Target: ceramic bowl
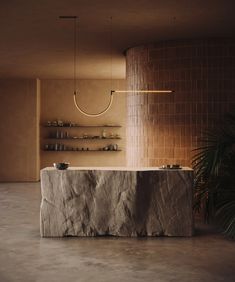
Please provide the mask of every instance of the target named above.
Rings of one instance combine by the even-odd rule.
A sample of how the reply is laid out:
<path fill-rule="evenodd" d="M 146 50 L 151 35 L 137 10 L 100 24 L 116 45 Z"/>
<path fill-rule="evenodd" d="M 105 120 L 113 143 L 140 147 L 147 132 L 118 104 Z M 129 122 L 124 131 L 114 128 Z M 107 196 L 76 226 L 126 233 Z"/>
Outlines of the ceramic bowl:
<path fill-rule="evenodd" d="M 61 170 L 65 170 L 69 167 L 69 163 L 55 163 L 53 164 L 56 169 Z"/>

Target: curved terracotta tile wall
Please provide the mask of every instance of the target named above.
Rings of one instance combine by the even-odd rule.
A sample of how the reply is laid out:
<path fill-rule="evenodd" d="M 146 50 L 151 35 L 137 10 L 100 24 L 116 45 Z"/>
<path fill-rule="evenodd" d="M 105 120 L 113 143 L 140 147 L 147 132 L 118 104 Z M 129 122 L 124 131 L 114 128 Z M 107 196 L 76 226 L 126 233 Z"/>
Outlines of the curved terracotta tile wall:
<path fill-rule="evenodd" d="M 168 41 L 129 49 L 126 54 L 127 62 L 127 84 L 129 89 L 173 89 L 175 94 L 129 94 L 127 100 L 127 165 L 132 166 L 157 166 L 168 163 L 177 163 L 184 165 L 191 166 L 192 150 L 199 145 L 199 140 L 205 129 L 215 126 L 225 112 L 234 111 L 235 105 L 235 39 L 208 39 L 201 40 Z"/>

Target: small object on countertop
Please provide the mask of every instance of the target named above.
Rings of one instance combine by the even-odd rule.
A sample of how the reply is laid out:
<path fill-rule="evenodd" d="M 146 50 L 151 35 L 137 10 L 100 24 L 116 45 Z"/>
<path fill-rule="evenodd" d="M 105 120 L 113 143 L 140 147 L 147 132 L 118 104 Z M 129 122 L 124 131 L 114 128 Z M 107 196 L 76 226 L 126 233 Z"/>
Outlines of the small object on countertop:
<path fill-rule="evenodd" d="M 159 167 L 161 168 L 159 169 L 167 169 L 167 165 L 163 165 Z"/>
<path fill-rule="evenodd" d="M 178 164 L 172 164 L 171 168 L 174 169 L 180 169 L 182 167 Z"/>
<path fill-rule="evenodd" d="M 56 169 L 61 170 L 65 170 L 69 167 L 69 163 L 54 163 L 53 165 Z"/>
<path fill-rule="evenodd" d="M 182 169 L 182 167 L 178 164 L 170 164 L 172 165 L 168 164 L 167 165 L 163 165 L 159 168 L 164 169 Z"/>

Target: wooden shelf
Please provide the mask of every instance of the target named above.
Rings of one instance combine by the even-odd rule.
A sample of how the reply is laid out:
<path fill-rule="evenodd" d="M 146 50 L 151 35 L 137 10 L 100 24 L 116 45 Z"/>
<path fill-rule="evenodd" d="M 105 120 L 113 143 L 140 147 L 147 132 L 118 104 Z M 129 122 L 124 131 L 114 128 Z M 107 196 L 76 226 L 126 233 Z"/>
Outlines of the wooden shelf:
<path fill-rule="evenodd" d="M 77 127 L 86 128 L 90 128 L 88 127 L 97 128 L 113 128 L 111 127 L 116 128 L 120 128 L 123 126 L 119 125 L 82 125 L 66 126 L 51 126 L 43 125 L 43 127 L 50 128 L 79 128 Z"/>
<path fill-rule="evenodd" d="M 67 138 L 60 138 L 52 137 L 48 137 L 44 139 L 57 140 L 120 140 L 123 138 L 90 138 L 92 137 L 86 138 L 75 138 L 71 137 Z"/>
<path fill-rule="evenodd" d="M 43 137 L 41 136 L 44 141 L 43 143 L 56 143 L 54 144 L 42 144 L 41 150 L 47 152 L 118 152 L 122 151 L 121 149 L 115 150 L 111 148 L 118 148 L 117 144 L 112 144 L 105 146 L 100 145 L 104 143 L 103 141 L 99 145 L 93 146 L 96 143 L 93 143 L 96 140 L 100 142 L 100 140 L 105 141 L 108 143 L 118 143 L 117 141 L 122 139 L 119 134 L 108 133 L 104 139 L 100 133 L 95 133 L 99 127 L 104 132 L 107 128 L 121 128 L 121 125 L 113 124 L 107 125 L 109 124 L 97 125 L 81 125 L 77 124 L 71 125 L 67 121 L 66 125 L 61 126 L 57 125 L 58 126 L 52 126 L 54 125 L 49 126 L 45 123 L 41 125 L 45 128 L 44 133 L 47 137 Z M 86 134 L 82 134 L 81 131 L 76 131 L 80 128 L 92 128 L 93 133 Z M 83 151 L 81 147 L 91 147 L 88 151 L 86 148 Z M 112 150 L 107 150 L 103 150 L 103 148 L 109 148 Z M 106 130 L 107 131 L 116 131 L 114 130 Z M 65 130 L 69 128 L 69 132 Z M 92 146 L 88 146 L 87 145 L 91 145 L 91 141 L 92 142 Z M 70 131 L 73 127 L 75 129 Z M 60 136 L 63 138 L 56 138 Z M 66 146 L 70 144 L 73 146 Z M 85 138 L 82 136 L 88 136 Z M 82 141 L 80 143 L 77 141 Z M 73 144 L 71 143 L 73 140 Z"/>
<path fill-rule="evenodd" d="M 51 152 L 95 152 L 93 151 L 98 152 L 120 152 L 123 150 L 118 149 L 120 150 L 97 150 L 93 149 L 87 150 L 45 150 L 45 149 L 42 151 Z"/>

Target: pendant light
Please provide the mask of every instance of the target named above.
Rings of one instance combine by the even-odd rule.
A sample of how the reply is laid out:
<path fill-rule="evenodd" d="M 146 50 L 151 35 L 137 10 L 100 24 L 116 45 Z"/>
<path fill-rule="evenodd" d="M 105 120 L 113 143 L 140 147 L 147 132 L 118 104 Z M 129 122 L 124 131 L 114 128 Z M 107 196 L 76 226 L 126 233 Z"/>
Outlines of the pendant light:
<path fill-rule="evenodd" d="M 74 103 L 78 111 L 84 115 L 90 117 L 96 117 L 100 116 L 104 114 L 109 110 L 112 105 L 113 101 L 113 94 L 116 93 L 171 93 L 174 91 L 170 90 L 119 90 L 110 90 L 110 96 L 108 104 L 103 110 L 97 113 L 89 113 L 82 109 L 78 104 L 77 99 L 78 94 L 79 96 L 79 92 L 77 89 L 77 41 L 78 17 L 76 16 L 61 16 L 58 18 L 63 19 L 69 19 L 74 21 L 74 92 L 73 97 Z M 111 89 L 112 87 L 112 16 L 111 19 L 111 32 L 110 39 L 111 59 Z"/>
<path fill-rule="evenodd" d="M 74 103 L 78 111 L 84 115 L 88 116 L 89 117 L 97 117 L 102 115 L 106 113 L 110 108 L 112 104 L 113 100 L 113 91 L 110 91 L 110 98 L 108 104 L 105 109 L 97 113 L 89 113 L 82 109 L 79 105 L 77 101 L 77 95 L 79 95 L 79 91 L 77 89 L 77 33 L 78 21 L 78 17 L 76 16 L 60 16 L 61 19 L 70 19 L 74 20 L 74 93 L 73 97 Z"/>

